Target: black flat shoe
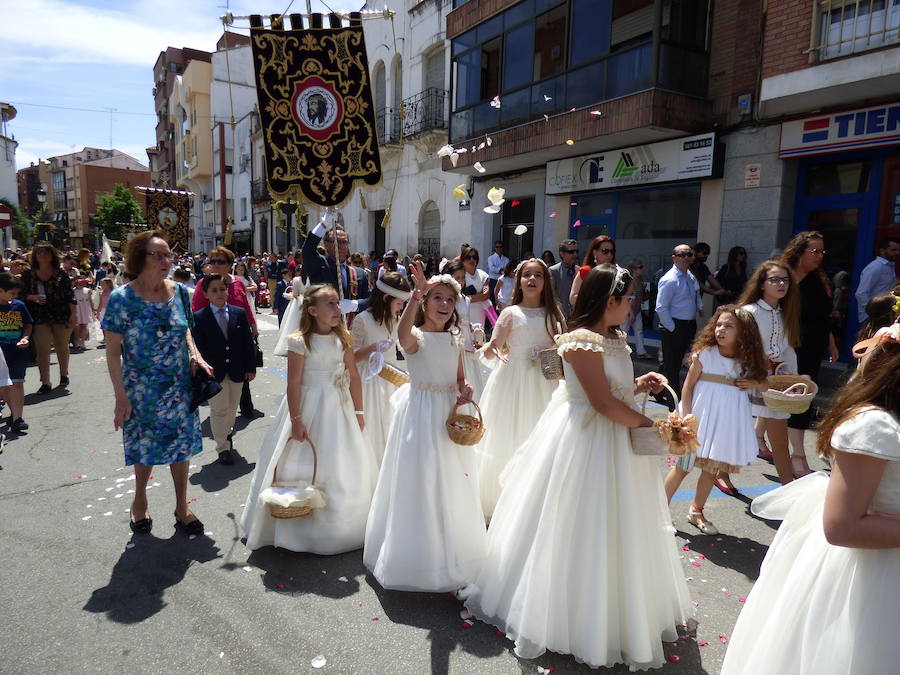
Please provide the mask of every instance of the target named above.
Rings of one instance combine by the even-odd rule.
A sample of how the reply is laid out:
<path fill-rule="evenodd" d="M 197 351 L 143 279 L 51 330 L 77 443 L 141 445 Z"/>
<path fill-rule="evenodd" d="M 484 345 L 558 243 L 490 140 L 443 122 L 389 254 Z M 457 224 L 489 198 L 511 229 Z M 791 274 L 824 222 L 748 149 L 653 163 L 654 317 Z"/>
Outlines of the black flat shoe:
<path fill-rule="evenodd" d="M 38 390 L 36 392 L 37 395 L 41 395 L 49 393 L 52 391 L 52 387 L 50 385 L 46 384 L 42 384 Z"/>
<path fill-rule="evenodd" d="M 136 534 L 148 534 L 151 532 L 153 523 L 152 518 L 144 518 L 138 521 L 130 521 L 129 524 L 131 531 Z"/>
<path fill-rule="evenodd" d="M 68 376 L 64 376 L 60 378 L 60 380 L 59 387 L 63 388 L 64 387 L 68 387 L 70 383 L 70 381 Z"/>
<path fill-rule="evenodd" d="M 219 462 L 224 465 L 232 465 L 235 463 L 233 455 L 231 450 L 226 450 L 219 452 L 218 455 Z"/>
<path fill-rule="evenodd" d="M 180 520 L 176 512 L 175 517 L 175 525 L 176 529 L 181 529 L 186 535 L 200 535 L 204 534 L 205 529 L 203 524 L 198 518 L 190 522 L 186 523 Z"/>

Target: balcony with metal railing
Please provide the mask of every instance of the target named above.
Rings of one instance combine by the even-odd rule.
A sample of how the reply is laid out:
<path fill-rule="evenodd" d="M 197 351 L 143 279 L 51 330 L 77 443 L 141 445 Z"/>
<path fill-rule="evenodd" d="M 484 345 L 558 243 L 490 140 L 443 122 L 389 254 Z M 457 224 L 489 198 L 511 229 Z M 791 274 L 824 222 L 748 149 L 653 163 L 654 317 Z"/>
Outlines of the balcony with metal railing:
<path fill-rule="evenodd" d="M 257 179 L 252 181 L 251 186 L 251 198 L 254 203 L 261 203 L 271 201 L 271 200 L 266 179 Z"/>
<path fill-rule="evenodd" d="M 403 101 L 404 116 L 403 121 L 403 131 L 404 137 L 410 137 L 433 131 L 446 131 L 449 125 L 448 94 L 446 90 L 430 87 L 422 92 Z"/>
<path fill-rule="evenodd" d="M 376 111 L 376 131 L 378 138 L 379 145 L 388 145 L 399 144 L 401 140 L 401 131 L 400 114 L 398 110 L 386 107 Z"/>

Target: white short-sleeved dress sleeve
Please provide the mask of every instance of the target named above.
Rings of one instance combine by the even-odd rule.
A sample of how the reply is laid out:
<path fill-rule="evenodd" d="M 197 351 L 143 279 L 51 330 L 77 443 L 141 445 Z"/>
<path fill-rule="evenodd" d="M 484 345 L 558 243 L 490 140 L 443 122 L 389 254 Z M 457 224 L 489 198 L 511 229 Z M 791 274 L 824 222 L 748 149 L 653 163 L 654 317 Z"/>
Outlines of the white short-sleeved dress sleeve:
<path fill-rule="evenodd" d="M 298 333 L 290 335 L 287 339 L 287 347 L 288 351 L 296 353 L 302 356 L 307 356 L 308 352 L 304 338 Z"/>
<path fill-rule="evenodd" d="M 867 455 L 891 461 L 900 460 L 900 422 L 890 413 L 880 408 L 869 408 L 859 412 L 839 425 L 832 434 L 831 443 L 833 448 L 840 451 Z"/>

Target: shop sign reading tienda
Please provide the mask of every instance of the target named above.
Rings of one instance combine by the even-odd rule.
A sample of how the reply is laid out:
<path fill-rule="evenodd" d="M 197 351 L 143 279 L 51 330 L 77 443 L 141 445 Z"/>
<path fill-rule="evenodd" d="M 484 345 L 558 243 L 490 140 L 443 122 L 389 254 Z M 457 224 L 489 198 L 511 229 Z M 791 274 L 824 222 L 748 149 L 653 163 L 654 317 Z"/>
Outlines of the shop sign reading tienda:
<path fill-rule="evenodd" d="M 716 141 L 715 132 L 694 136 L 608 151 L 604 151 L 547 163 L 546 175 L 546 194 L 558 194 L 588 190 L 619 188 L 645 184 L 712 177 L 715 173 Z"/>
<path fill-rule="evenodd" d="M 781 139 L 779 157 L 784 158 L 828 153 L 867 148 L 900 143 L 900 102 L 865 108 L 843 111 L 784 122 L 781 126 Z"/>

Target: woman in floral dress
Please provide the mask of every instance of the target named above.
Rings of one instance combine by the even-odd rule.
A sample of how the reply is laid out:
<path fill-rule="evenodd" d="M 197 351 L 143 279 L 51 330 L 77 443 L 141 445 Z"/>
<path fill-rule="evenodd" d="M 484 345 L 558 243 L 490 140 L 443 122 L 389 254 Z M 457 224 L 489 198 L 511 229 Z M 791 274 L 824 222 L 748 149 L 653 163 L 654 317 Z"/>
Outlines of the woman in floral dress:
<path fill-rule="evenodd" d="M 175 526 L 189 534 L 203 534 L 203 525 L 187 506 L 188 459 L 203 450 L 198 414 L 191 410 L 192 391 L 191 372 L 199 367 L 211 375 L 212 370 L 199 354 L 189 331 L 193 321 L 187 290 L 183 285 L 166 279 L 174 258 L 161 231 L 149 231 L 133 237 L 126 252 L 126 267 L 136 278 L 110 295 L 102 325 L 106 336 L 108 367 L 116 398 L 114 425 L 123 429 L 126 465 L 133 465 L 135 472 L 135 494 L 131 509 L 130 528 L 137 533 L 149 533 L 152 527 L 146 493 L 147 482 L 154 465 L 169 464 L 176 495 Z"/>

